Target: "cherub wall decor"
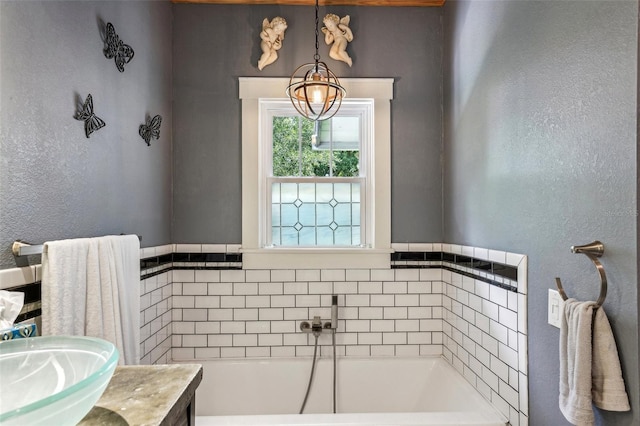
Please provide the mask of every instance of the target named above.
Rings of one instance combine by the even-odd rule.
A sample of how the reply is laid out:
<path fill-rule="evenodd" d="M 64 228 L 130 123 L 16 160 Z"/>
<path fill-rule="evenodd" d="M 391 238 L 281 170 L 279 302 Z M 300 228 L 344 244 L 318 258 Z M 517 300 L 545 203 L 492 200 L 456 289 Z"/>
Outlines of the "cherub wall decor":
<path fill-rule="evenodd" d="M 330 50 L 329 56 L 333 59 L 345 62 L 351 67 L 352 65 L 352 58 L 346 53 L 347 44 L 353 40 L 353 33 L 349 27 L 350 19 L 349 14 L 342 18 L 334 14 L 329 13 L 323 19 L 324 26 L 321 31 L 325 34 L 325 41 L 327 45 L 333 44 Z"/>
<path fill-rule="evenodd" d="M 258 62 L 258 69 L 261 70 L 266 66 L 276 61 L 278 57 L 277 51 L 281 49 L 284 37 L 284 33 L 287 28 L 287 24 L 285 19 L 281 17 L 274 17 L 270 23 L 267 17 L 263 21 L 262 26 L 262 30 L 260 34 L 261 40 L 261 48 L 263 52 Z"/>

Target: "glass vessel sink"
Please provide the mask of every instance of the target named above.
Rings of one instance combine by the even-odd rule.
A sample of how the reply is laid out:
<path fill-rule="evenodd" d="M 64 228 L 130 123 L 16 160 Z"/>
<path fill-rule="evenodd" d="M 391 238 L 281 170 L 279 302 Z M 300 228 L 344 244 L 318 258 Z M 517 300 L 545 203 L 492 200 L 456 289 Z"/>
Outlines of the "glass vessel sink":
<path fill-rule="evenodd" d="M 16 425 L 75 425 L 88 413 L 103 393 L 112 376 L 118 361 L 118 351 L 112 343 L 97 338 L 70 336 L 47 336 L 18 339 L 0 342 L 0 422 L 3 426 Z"/>

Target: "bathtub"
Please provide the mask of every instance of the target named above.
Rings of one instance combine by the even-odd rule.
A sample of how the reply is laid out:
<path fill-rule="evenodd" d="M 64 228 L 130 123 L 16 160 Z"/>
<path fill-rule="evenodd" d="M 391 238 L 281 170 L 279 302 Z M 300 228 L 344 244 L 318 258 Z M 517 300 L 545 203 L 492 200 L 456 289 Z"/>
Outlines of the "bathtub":
<path fill-rule="evenodd" d="M 332 415 L 332 359 L 318 359 L 312 389 L 303 415 L 298 414 L 304 397 L 311 367 L 311 358 L 222 360 L 198 361 L 203 364 L 204 375 L 196 394 L 196 425 L 201 426 L 238 425 L 458 425 L 495 426 L 507 424 L 507 420 L 489 403 L 445 360 L 439 357 L 421 357 L 417 358 L 339 358 L 337 365 L 337 413 Z"/>

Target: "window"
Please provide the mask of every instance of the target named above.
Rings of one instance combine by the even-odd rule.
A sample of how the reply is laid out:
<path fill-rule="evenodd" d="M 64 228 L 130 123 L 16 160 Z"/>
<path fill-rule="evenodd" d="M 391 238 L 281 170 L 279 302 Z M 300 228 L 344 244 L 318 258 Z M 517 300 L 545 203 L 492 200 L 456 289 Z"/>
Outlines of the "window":
<path fill-rule="evenodd" d="M 264 100 L 260 102 L 261 127 L 264 131 L 260 138 L 265 159 L 261 177 L 264 205 L 261 212 L 264 233 L 261 237 L 261 247 L 368 247 L 370 240 L 368 232 L 369 214 L 367 179 L 371 152 L 373 100 L 345 101 L 337 115 L 326 121 L 313 122 L 298 115 L 289 101 Z"/>
<path fill-rule="evenodd" d="M 287 117 L 295 117 L 289 100 L 283 97 L 289 78 L 258 78 L 240 77 L 239 82 L 239 96 L 242 102 L 242 239 L 243 265 L 244 269 L 315 268 L 389 268 L 390 237 L 390 111 L 393 88 L 393 79 L 342 79 L 341 84 L 346 88 L 348 98 L 344 100 L 339 114 L 329 122 L 321 122 L 313 132 L 316 136 L 310 152 L 319 157 L 330 158 L 314 172 L 325 176 L 305 176 L 303 164 L 296 162 L 299 176 L 275 176 L 273 172 L 273 140 L 267 143 L 265 138 L 272 138 L 274 118 L 285 121 Z M 358 146 L 357 176 L 336 176 L 338 153 L 353 151 Z M 349 206 L 350 224 L 328 221 L 327 207 L 320 205 L 325 202 L 333 209 L 329 190 L 318 185 L 330 184 L 335 206 Z M 324 236 L 316 237 L 322 226 L 350 231 L 350 242 L 332 234 L 331 245 Z M 301 212 L 300 208 L 309 209 L 313 204 L 313 227 L 307 211 Z M 299 143 L 307 143 L 306 129 L 302 128 Z M 369 136 L 368 146 L 357 138 Z M 283 204 L 290 215 L 283 219 Z M 314 233 L 313 244 L 305 232 Z M 293 233 L 297 224 L 303 235 Z M 286 195 L 283 199 L 282 185 L 290 185 L 285 188 Z M 274 223 L 278 229 L 274 238 Z M 370 118 L 365 118 L 367 107 Z M 279 198 L 273 203 L 274 194 Z M 264 117 L 271 113 L 270 120 Z M 283 229 L 286 235 L 283 243 Z"/>

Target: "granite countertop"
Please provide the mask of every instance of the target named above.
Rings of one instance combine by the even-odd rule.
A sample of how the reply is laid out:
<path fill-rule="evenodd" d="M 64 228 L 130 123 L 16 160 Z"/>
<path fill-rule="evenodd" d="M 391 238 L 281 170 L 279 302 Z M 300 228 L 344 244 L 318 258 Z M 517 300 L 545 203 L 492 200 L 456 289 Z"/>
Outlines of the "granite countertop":
<path fill-rule="evenodd" d="M 118 366 L 107 388 L 92 410 L 87 414 L 79 424 L 83 426 L 107 425 L 111 426 L 124 425 L 134 426 L 143 425 L 172 425 L 182 415 L 194 396 L 196 389 L 202 380 L 202 366 L 197 364 L 174 364 L 170 365 L 136 366 Z"/>

